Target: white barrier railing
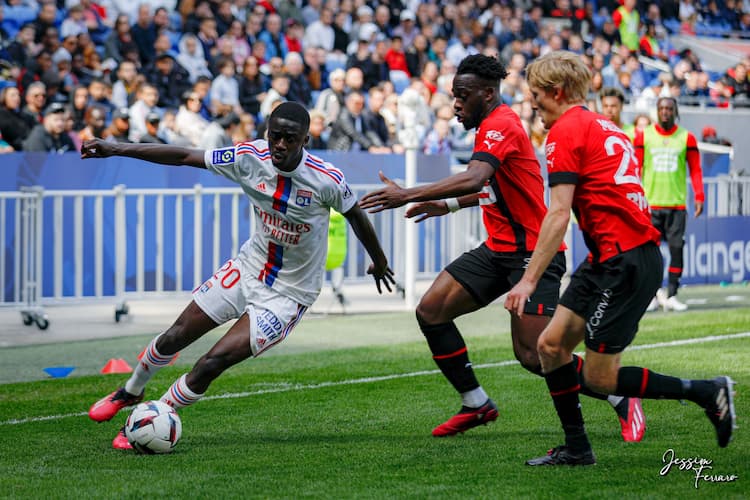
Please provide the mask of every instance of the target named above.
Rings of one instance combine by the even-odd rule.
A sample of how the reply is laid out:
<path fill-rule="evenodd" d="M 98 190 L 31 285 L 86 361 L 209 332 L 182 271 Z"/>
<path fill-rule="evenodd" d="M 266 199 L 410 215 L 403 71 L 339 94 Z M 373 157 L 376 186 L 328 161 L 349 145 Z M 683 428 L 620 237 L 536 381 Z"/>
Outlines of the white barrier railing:
<path fill-rule="evenodd" d="M 31 321 L 44 318 L 40 306 L 103 299 L 116 301 L 115 319 L 128 313 L 127 300 L 193 290 L 227 259 L 236 255 L 241 245 L 255 231 L 251 205 L 241 189 L 195 186 L 191 189 L 129 189 L 121 185 L 109 190 L 43 190 L 37 187 L 31 192 L 0 192 L 0 281 L 5 284 L 0 291 L 0 305 L 23 307 L 32 314 Z M 432 277 L 458 255 L 482 242 L 484 234 L 479 208 L 462 211 L 450 217 L 432 218 L 419 225 L 420 257 L 416 278 Z M 370 216 L 397 278 L 404 279 L 404 223 L 404 208 Z M 349 227 L 347 259 L 344 266 L 345 280 L 369 280 L 366 272 L 369 258 Z M 360 197 L 381 185 L 351 185 L 356 197 Z M 12 252 L 6 251 L 7 239 L 12 239 Z M 7 224 L 9 214 L 14 222 Z"/>
<path fill-rule="evenodd" d="M 237 254 L 240 246 L 254 231 L 251 204 L 241 189 L 195 186 L 191 189 L 129 189 L 121 185 L 109 190 L 45 190 L 34 188 L 28 192 L 0 192 L 0 305 L 21 307 L 24 321 L 44 326 L 47 322 L 40 306 L 75 301 L 103 299 L 117 302 L 116 319 L 128 312 L 126 300 L 191 291 L 227 259 Z M 433 277 L 457 256 L 481 243 L 486 236 L 479 208 L 462 210 L 448 217 L 431 218 L 418 225 L 418 266 L 415 277 L 421 279 Z M 750 215 L 750 178 L 706 178 L 706 216 Z M 369 216 L 399 281 L 404 279 L 405 257 L 404 224 L 408 224 L 402 208 Z M 366 270 L 369 259 L 349 227 L 347 259 L 344 266 L 344 276 L 347 281 L 368 280 Z M 358 198 L 382 185 L 351 185 Z"/>

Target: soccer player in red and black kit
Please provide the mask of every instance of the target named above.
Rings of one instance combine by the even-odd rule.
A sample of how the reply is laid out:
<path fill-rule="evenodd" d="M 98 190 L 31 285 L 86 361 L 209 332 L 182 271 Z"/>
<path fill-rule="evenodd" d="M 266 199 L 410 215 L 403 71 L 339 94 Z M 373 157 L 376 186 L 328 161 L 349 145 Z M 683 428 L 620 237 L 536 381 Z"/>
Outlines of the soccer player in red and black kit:
<path fill-rule="evenodd" d="M 548 264 L 556 258 L 573 209 L 591 254 L 575 271 L 550 322 L 539 338 L 537 347 L 546 381 L 565 434 L 565 444 L 552 449 L 547 455 L 527 461 L 527 465 L 590 465 L 596 461 L 585 431 L 579 400 L 581 381 L 573 351 L 581 341 L 585 341 L 586 357 L 583 378 L 590 389 L 606 394 L 655 399 L 687 399 L 702 406 L 716 430 L 719 447 L 725 447 L 731 440 L 735 419 L 731 378 L 724 376 L 711 380 L 687 380 L 656 373 L 642 367 L 620 367 L 621 352 L 633 341 L 640 320 L 661 281 L 663 265 L 659 249 L 660 233 L 652 226 L 648 205 L 643 191 L 632 145 L 623 131 L 610 121 L 584 107 L 591 74 L 578 55 L 557 50 L 538 59 L 527 67 L 527 77 L 534 104 L 549 131 L 546 144 L 546 158 L 551 190 L 550 206 L 542 224 L 536 247 L 524 275 L 507 296 L 505 306 L 513 314 L 522 318 L 528 301 L 544 278 Z"/>
<path fill-rule="evenodd" d="M 423 297 L 416 310 L 417 320 L 438 366 L 461 396 L 462 408 L 458 413 L 432 431 L 436 437 L 453 435 L 495 420 L 498 415 L 497 407 L 478 382 L 471 365 L 465 343 L 454 322 L 455 318 L 486 306 L 505 293 L 519 280 L 536 244 L 540 226 L 546 212 L 543 181 L 536 155 L 518 116 L 508 107 L 500 103 L 500 81 L 508 74 L 497 59 L 483 55 L 471 55 L 461 62 L 453 81 L 454 107 L 456 115 L 467 130 L 477 127 L 474 151 L 466 171 L 431 184 L 404 189 L 380 174 L 386 186 L 363 197 L 359 205 L 373 213 L 402 206 L 410 202 L 420 202 L 406 210 L 407 217 L 418 217 L 417 222 L 480 204 L 488 237 L 481 246 L 460 256 L 443 270 Z M 565 271 L 564 246 L 559 243 L 535 293 L 525 305 L 526 315 L 522 318 L 511 315 L 511 333 L 515 356 L 527 370 L 541 376 L 539 359 L 536 349 L 537 339 L 554 311 L 559 298 L 560 280 Z M 623 438 L 627 441 L 640 441 L 645 431 L 645 423 L 639 398 L 609 397 L 620 418 Z M 585 393 L 599 399 L 608 397 L 584 389 Z"/>

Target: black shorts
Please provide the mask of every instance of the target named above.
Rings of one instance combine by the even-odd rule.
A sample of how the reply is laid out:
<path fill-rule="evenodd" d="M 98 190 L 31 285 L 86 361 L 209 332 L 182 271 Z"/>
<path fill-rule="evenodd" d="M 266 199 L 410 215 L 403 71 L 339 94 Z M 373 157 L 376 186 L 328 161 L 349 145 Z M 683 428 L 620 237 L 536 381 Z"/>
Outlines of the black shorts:
<path fill-rule="evenodd" d="M 684 238 L 686 226 L 687 213 L 685 209 L 653 209 L 651 217 L 652 223 L 656 229 L 660 231 L 662 239 L 666 240 L 669 247 L 680 247 L 684 246 Z"/>
<path fill-rule="evenodd" d="M 484 307 L 511 289 L 522 277 L 531 256 L 530 252 L 515 253 L 493 252 L 484 243 L 477 248 L 463 254 L 447 266 L 445 270 L 458 282 L 462 285 L 480 306 Z M 551 316 L 554 312 L 559 299 L 560 281 L 566 269 L 564 252 L 559 252 L 553 259 L 540 280 L 524 311 L 529 314 Z"/>
<path fill-rule="evenodd" d="M 560 304 L 585 319 L 585 344 L 587 348 L 597 352 L 610 354 L 622 352 L 632 341 L 638 329 L 638 323 L 661 284 L 663 273 L 663 265 L 662 256 L 658 246 L 652 243 L 648 243 L 617 255 L 602 263 L 592 264 L 588 260 L 583 262 L 572 275 L 570 283 L 560 300 Z"/>

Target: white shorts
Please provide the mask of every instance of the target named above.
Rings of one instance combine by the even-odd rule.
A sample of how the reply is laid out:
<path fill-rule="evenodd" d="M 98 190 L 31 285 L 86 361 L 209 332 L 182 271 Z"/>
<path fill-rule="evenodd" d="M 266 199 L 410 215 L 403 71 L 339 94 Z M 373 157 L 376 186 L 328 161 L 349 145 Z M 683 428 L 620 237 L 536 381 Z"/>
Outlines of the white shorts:
<path fill-rule="evenodd" d="M 245 312 L 250 316 L 250 344 L 253 357 L 257 356 L 285 338 L 299 322 L 307 308 L 291 299 L 281 295 L 251 275 L 245 263 L 238 259 L 230 259 L 220 269 L 193 292 L 193 298 L 197 305 L 214 321 L 219 324 L 238 318 Z"/>

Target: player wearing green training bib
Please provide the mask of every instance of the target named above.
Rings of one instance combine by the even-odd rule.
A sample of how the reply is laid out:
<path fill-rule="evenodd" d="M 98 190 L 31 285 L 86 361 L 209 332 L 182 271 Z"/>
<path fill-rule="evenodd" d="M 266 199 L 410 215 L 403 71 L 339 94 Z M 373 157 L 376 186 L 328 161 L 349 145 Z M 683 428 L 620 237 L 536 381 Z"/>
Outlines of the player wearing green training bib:
<path fill-rule="evenodd" d="M 636 155 L 642 168 L 642 180 L 644 191 L 652 211 L 652 222 L 669 246 L 670 262 L 668 269 L 668 289 L 666 293 L 660 289 L 648 309 L 653 310 L 660 306 L 667 310 L 684 311 L 688 306 L 679 301 L 676 296 L 683 269 L 683 252 L 686 221 L 687 177 L 689 173 L 694 195 L 695 218 L 703 212 L 704 196 L 700 157 L 695 136 L 675 123 L 679 115 L 676 101 L 670 97 L 662 97 L 657 102 L 658 123 L 649 126 L 635 134 L 634 143 Z"/>

